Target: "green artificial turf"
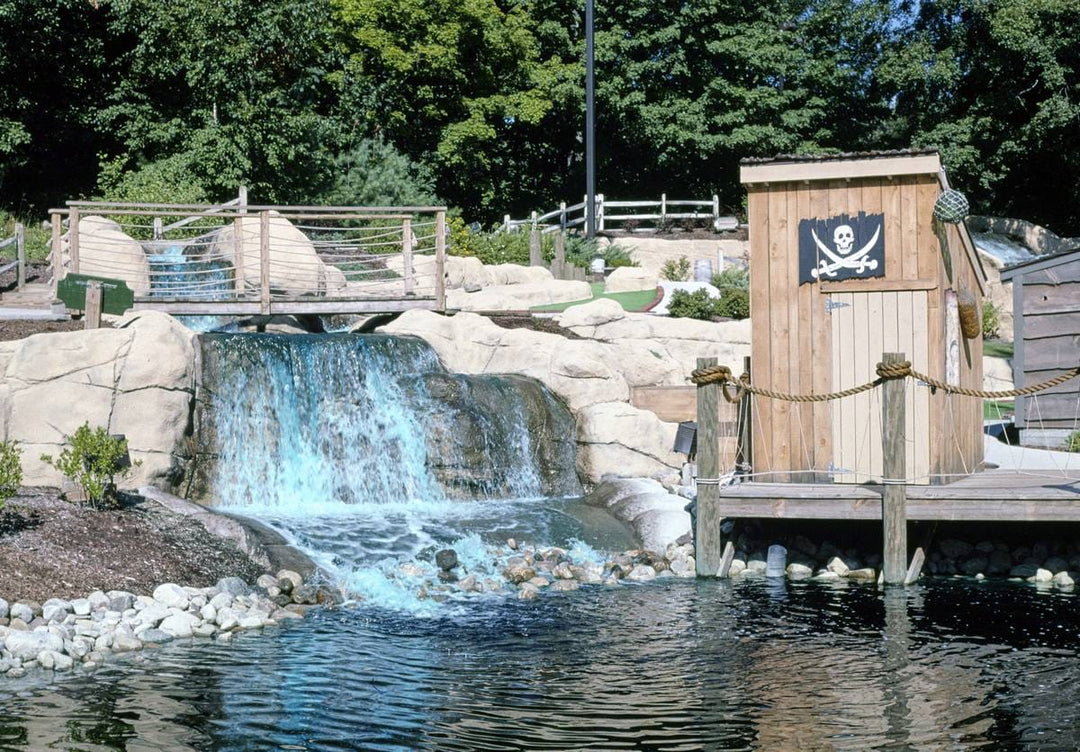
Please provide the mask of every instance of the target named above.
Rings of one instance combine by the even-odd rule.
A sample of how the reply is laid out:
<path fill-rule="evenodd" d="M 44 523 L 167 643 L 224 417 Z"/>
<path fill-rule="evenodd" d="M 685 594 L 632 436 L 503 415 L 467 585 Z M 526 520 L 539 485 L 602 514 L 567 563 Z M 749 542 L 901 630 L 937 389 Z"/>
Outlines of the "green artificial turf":
<path fill-rule="evenodd" d="M 615 293 L 604 293 L 604 283 L 594 281 L 591 285 L 593 296 L 589 299 L 549 305 L 535 306 L 529 310 L 541 312 L 561 312 L 572 306 L 589 302 L 601 298 L 615 300 L 627 311 L 641 311 L 653 303 L 658 294 L 655 290 Z"/>
<path fill-rule="evenodd" d="M 1004 401 L 984 400 L 983 405 L 984 420 L 998 420 L 1006 415 L 1014 412 L 1014 402 L 1010 400 Z"/>

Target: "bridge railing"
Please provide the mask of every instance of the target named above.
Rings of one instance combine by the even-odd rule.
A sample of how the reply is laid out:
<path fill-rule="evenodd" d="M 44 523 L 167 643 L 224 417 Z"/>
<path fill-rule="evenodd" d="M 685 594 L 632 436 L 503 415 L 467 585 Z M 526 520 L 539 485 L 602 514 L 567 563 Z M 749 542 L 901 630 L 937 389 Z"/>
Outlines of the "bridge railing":
<path fill-rule="evenodd" d="M 134 291 L 136 308 L 150 308 L 176 313 L 244 314 L 393 312 L 412 308 L 445 309 L 446 208 L 439 207 L 337 207 L 248 205 L 242 200 L 216 206 L 87 202 L 69 202 L 66 209 L 53 210 L 53 261 L 56 281 L 71 273 L 121 279 Z M 65 215 L 69 224 L 66 235 L 60 230 Z"/>
<path fill-rule="evenodd" d="M 17 289 L 22 289 L 26 283 L 26 266 L 25 227 L 20 223 L 15 223 L 13 236 L 0 239 L 0 250 L 14 246 L 15 260 L 7 262 L 0 262 L 0 274 L 15 268 L 16 272 L 16 281 Z"/>
<path fill-rule="evenodd" d="M 651 223 L 659 229 L 669 223 L 690 221 L 707 223 L 716 231 L 738 228 L 738 220 L 732 216 L 721 216 L 719 197 L 715 195 L 708 199 L 668 199 L 666 194 L 661 194 L 660 200 L 607 200 L 603 194 L 597 194 L 595 198 L 596 229 L 601 232 L 616 224 L 626 227 L 630 223 Z M 502 229 L 508 233 L 523 227 L 530 229 L 537 227 L 544 233 L 562 232 L 584 226 L 588 216 L 588 198 L 579 203 L 568 206 L 564 201 L 557 209 L 541 214 L 534 211 L 528 219 L 512 219 L 509 214 L 504 216 Z"/>

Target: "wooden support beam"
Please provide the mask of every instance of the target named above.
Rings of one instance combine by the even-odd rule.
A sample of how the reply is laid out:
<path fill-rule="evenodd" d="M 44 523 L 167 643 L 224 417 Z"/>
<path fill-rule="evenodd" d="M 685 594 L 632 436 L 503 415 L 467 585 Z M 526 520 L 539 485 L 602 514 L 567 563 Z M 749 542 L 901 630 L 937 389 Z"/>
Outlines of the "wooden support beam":
<path fill-rule="evenodd" d="M 923 547 L 918 547 L 915 551 L 905 577 L 904 582 L 905 585 L 910 585 L 917 581 L 921 573 L 925 560 L 925 553 Z"/>
<path fill-rule="evenodd" d="M 554 247 L 554 259 L 551 266 L 552 275 L 557 279 L 566 279 L 566 257 L 565 259 L 566 243 L 565 232 L 561 230 L 555 234 Z"/>
<path fill-rule="evenodd" d="M 78 209 L 72 208 L 69 214 L 69 245 L 70 271 L 73 273 L 79 273 L 79 227 L 80 213 Z"/>
<path fill-rule="evenodd" d="M 446 307 L 445 298 L 445 271 L 446 249 L 446 211 L 438 211 L 436 215 L 435 260 L 435 303 L 437 311 L 445 311 Z"/>
<path fill-rule="evenodd" d="M 412 294 L 415 284 L 415 272 L 413 264 L 413 249 L 412 244 L 413 238 L 411 226 L 411 219 L 404 219 L 402 222 L 402 241 L 403 271 L 404 291 L 406 296 Z"/>
<path fill-rule="evenodd" d="M 233 220 L 233 246 L 234 268 L 234 279 L 235 291 L 238 298 L 245 296 L 246 286 L 244 259 L 243 228 L 243 220 L 238 217 Z"/>
<path fill-rule="evenodd" d="M 260 212 L 260 305 L 262 314 L 269 315 L 271 310 L 270 303 L 270 212 L 265 210 Z"/>
<path fill-rule="evenodd" d="M 721 562 L 716 573 L 716 577 L 720 578 L 724 578 L 728 577 L 731 565 L 734 558 L 735 550 L 733 542 L 729 540 L 725 543 Z"/>
<path fill-rule="evenodd" d="M 722 518 L 719 513 L 718 504 L 720 492 L 718 481 L 721 472 L 720 463 L 719 411 L 720 387 L 716 382 L 698 386 L 697 406 L 698 410 L 697 457 L 698 462 L 697 509 L 694 534 L 696 552 L 696 571 L 699 576 L 715 577 L 721 565 L 723 546 L 721 527 Z M 717 365 L 717 358 L 698 358 L 696 367 L 700 369 Z"/>
<path fill-rule="evenodd" d="M 529 262 L 530 266 L 543 266 L 543 260 L 540 231 L 534 222 L 530 231 L 529 242 Z"/>
<path fill-rule="evenodd" d="M 102 286 L 101 282 L 92 280 L 87 283 L 85 295 L 84 324 L 84 328 L 88 330 L 93 329 L 100 328 L 101 324 L 102 304 Z"/>
<path fill-rule="evenodd" d="M 16 257 L 17 263 L 17 289 L 22 290 L 26 283 L 26 259 L 25 236 L 25 227 L 20 223 L 16 223 L 15 228 Z"/>
<path fill-rule="evenodd" d="M 54 297 L 55 295 L 57 286 L 64 273 L 63 269 L 62 248 L 62 217 L 59 213 L 55 212 L 50 216 L 51 230 L 51 250 L 52 256 L 53 278 L 52 284 Z"/>
<path fill-rule="evenodd" d="M 751 418 L 752 400 L 752 395 L 747 391 L 737 405 L 737 434 L 738 438 L 736 451 L 735 466 L 736 476 L 752 475 L 752 422 Z M 751 360 L 750 356 L 744 356 L 744 372 L 750 374 Z"/>
<path fill-rule="evenodd" d="M 904 585 L 907 574 L 906 462 L 905 457 L 905 379 L 889 379 L 882 386 L 882 438 L 883 480 L 882 505 L 883 540 L 883 576 L 885 585 Z M 882 357 L 886 365 L 902 362 L 905 358 L 902 353 L 884 353 Z"/>

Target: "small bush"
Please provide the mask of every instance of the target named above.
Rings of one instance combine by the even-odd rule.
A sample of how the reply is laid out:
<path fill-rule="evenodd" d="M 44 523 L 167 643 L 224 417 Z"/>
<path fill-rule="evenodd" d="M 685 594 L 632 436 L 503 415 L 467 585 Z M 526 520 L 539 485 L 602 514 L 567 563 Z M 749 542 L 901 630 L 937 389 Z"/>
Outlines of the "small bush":
<path fill-rule="evenodd" d="M 23 476 L 20 458 L 21 450 L 13 439 L 12 441 L 0 442 L 0 510 L 4 507 L 5 502 L 19 491 Z"/>
<path fill-rule="evenodd" d="M 1068 436 L 1065 443 L 1065 450 L 1074 453 L 1080 452 L 1080 430 L 1071 432 Z"/>
<path fill-rule="evenodd" d="M 703 288 L 690 292 L 683 290 L 676 290 L 672 292 L 671 299 L 668 306 L 669 316 L 679 318 L 688 318 L 704 320 L 710 320 L 715 315 L 715 301 L 709 295 L 707 290 Z"/>
<path fill-rule="evenodd" d="M 665 261 L 661 268 L 660 275 L 663 279 L 671 281 L 689 281 L 691 272 L 691 263 L 686 256 L 681 256 L 678 260 L 670 259 Z"/>
<path fill-rule="evenodd" d="M 711 283 L 720 290 L 734 289 L 749 290 L 749 270 L 747 267 L 735 266 L 729 266 L 722 271 L 712 276 Z"/>
<path fill-rule="evenodd" d="M 42 455 L 41 460 L 52 466 L 78 485 L 83 492 L 86 503 L 98 507 L 115 507 L 118 501 L 115 484 L 116 478 L 123 479 L 130 475 L 131 465 L 127 462 L 128 444 L 126 439 L 119 439 L 109 435 L 105 427 L 101 426 L 91 429 L 88 423 L 84 423 L 74 434 L 64 438 L 70 447 L 64 449 L 55 461 L 50 455 Z"/>
<path fill-rule="evenodd" d="M 714 308 L 715 315 L 736 319 L 744 319 L 750 316 L 749 294 L 747 290 L 738 288 L 729 287 L 721 290 L 721 298 L 715 301 Z"/>
<path fill-rule="evenodd" d="M 1000 319 L 1000 309 L 990 299 L 984 299 L 982 309 L 982 334 L 984 339 L 994 338 L 999 335 Z"/>

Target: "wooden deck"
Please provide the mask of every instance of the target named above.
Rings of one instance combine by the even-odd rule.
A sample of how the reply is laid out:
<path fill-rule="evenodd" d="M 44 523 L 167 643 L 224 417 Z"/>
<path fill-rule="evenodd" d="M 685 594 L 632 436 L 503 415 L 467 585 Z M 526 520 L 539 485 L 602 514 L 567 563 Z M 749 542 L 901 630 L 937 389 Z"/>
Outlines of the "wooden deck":
<path fill-rule="evenodd" d="M 906 517 L 913 521 L 963 521 L 1080 522 L 1080 467 L 1065 474 L 1049 470 L 1040 475 L 1023 474 L 1013 471 L 993 470 L 971 476 L 947 485 L 907 487 Z M 721 517 L 794 519 L 882 520 L 881 490 L 880 485 L 794 484 L 748 482 L 722 488 L 715 506 Z"/>

